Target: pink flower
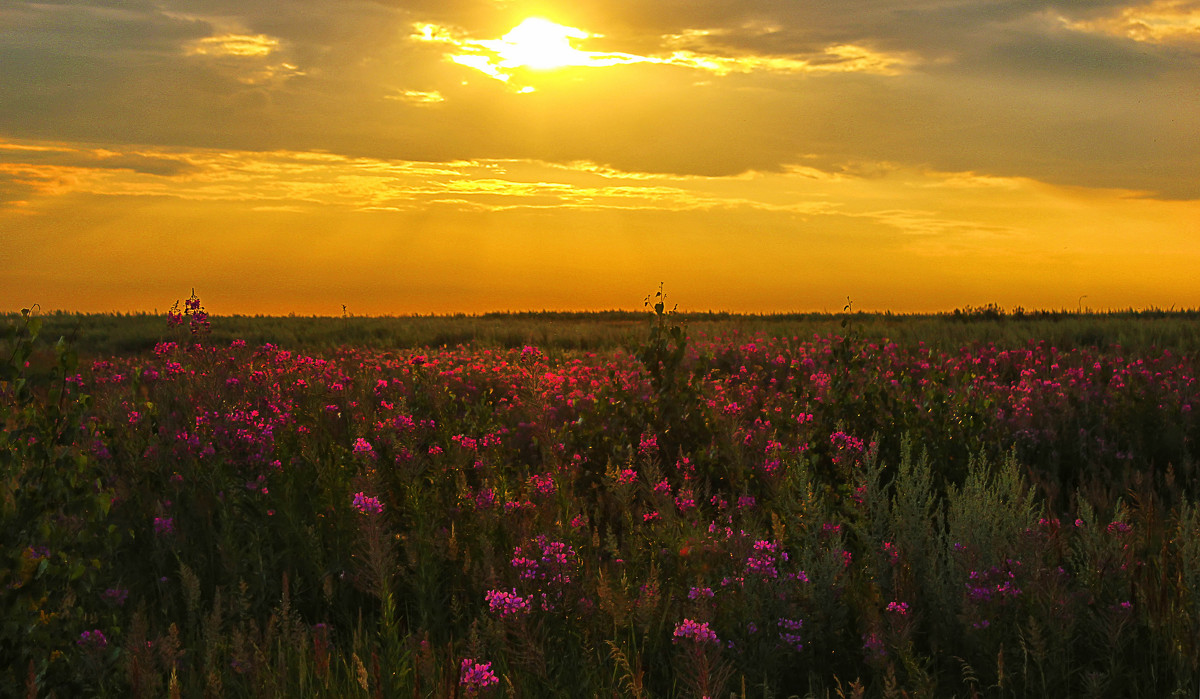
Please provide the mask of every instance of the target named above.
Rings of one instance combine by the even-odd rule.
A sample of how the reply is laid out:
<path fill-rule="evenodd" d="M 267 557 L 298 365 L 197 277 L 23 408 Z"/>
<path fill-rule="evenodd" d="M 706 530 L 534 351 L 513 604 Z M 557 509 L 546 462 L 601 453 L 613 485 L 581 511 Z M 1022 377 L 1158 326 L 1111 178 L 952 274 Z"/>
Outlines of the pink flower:
<path fill-rule="evenodd" d="M 551 495 L 556 492 L 557 487 L 552 476 L 548 474 L 544 475 L 535 475 L 530 476 L 529 481 L 534 490 L 537 495 L 544 497 Z"/>
<path fill-rule="evenodd" d="M 96 649 L 100 649 L 105 648 L 108 644 L 107 639 L 101 630 L 97 630 L 86 631 L 82 632 L 76 644 L 81 647 Z"/>
<path fill-rule="evenodd" d="M 174 533 L 174 527 L 173 518 L 169 517 L 155 517 L 153 521 L 153 528 L 155 533 L 162 536 L 167 536 Z"/>
<path fill-rule="evenodd" d="M 680 639 L 690 640 L 698 643 L 703 643 L 710 642 L 715 644 L 720 642 L 717 636 L 712 630 L 707 622 L 697 622 L 690 619 L 685 619 L 677 625 L 673 633 L 674 640 L 676 643 Z"/>
<path fill-rule="evenodd" d="M 532 609 L 529 599 L 518 596 L 514 587 L 511 592 L 500 590 L 490 590 L 485 593 L 485 599 L 488 603 L 491 611 L 498 614 L 502 618 L 517 614 L 527 614 Z"/>
<path fill-rule="evenodd" d="M 648 456 L 654 453 L 658 448 L 657 439 L 657 435 L 653 433 L 645 433 L 640 438 L 638 451 L 642 456 Z"/>
<path fill-rule="evenodd" d="M 371 444 L 365 439 L 360 437 L 355 440 L 353 447 L 353 453 L 356 455 L 361 455 L 370 458 L 375 458 L 376 455 Z"/>
<path fill-rule="evenodd" d="M 491 668 L 491 663 L 480 663 L 473 659 L 463 659 L 460 669 L 460 678 L 459 683 L 467 695 L 474 695 L 480 690 L 499 682 L 498 678 Z"/>
<path fill-rule="evenodd" d="M 623 485 L 630 484 L 636 481 L 638 476 L 637 472 L 632 469 L 624 469 L 617 473 L 616 482 Z"/>
<path fill-rule="evenodd" d="M 353 504 L 354 508 L 364 515 L 380 514 L 383 510 L 383 504 L 377 497 L 369 496 L 360 491 L 354 495 Z"/>

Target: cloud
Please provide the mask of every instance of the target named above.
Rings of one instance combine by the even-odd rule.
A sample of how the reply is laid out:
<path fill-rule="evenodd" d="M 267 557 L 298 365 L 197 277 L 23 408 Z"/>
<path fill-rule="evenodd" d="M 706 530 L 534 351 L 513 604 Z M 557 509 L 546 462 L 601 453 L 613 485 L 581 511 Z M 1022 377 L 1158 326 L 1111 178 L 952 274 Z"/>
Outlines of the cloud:
<path fill-rule="evenodd" d="M 387 99 L 416 104 L 421 105 L 430 105 L 440 103 L 445 101 L 444 97 L 438 90 L 425 91 L 406 89 L 408 90 L 397 90 L 384 96 Z"/>
<path fill-rule="evenodd" d="M 1156 44 L 1163 43 L 1200 43 L 1200 3 L 1193 0 L 1154 0 L 1150 3 L 1113 8 L 1106 14 L 1084 19 L 1063 21 L 1073 29 L 1129 38 L 1139 42 Z"/>
<path fill-rule="evenodd" d="M 891 55 L 853 44 L 828 45 L 810 53 L 789 55 L 757 54 L 744 50 L 731 53 L 715 39 L 728 32 L 723 29 L 688 29 L 680 33 L 663 35 L 655 49 L 640 54 L 615 51 L 584 50 L 575 46 L 589 40 L 602 40 L 603 35 L 536 19 L 529 20 L 498 39 L 473 38 L 461 30 L 429 23 L 416 23 L 411 39 L 443 47 L 450 61 L 479 71 L 501 82 L 508 82 L 523 69 L 543 70 L 551 68 L 574 67 L 600 68 L 637 64 L 681 67 L 722 76 L 737 73 L 767 72 L 796 73 L 857 72 L 896 76 L 914 62 L 910 56 Z M 543 37 L 521 30 L 531 22 L 541 22 Z M 519 88 L 523 93 L 532 91 L 527 84 Z"/>
<path fill-rule="evenodd" d="M 102 148 L 88 148 L 56 143 L 23 143 L 0 140 L 0 161 L 17 161 L 33 166 L 39 165 L 72 168 L 94 168 L 116 170 L 127 170 L 150 175 L 171 176 L 188 173 L 195 168 L 186 158 L 166 153 L 135 151 L 118 152 Z"/>
<path fill-rule="evenodd" d="M 279 40 L 262 34 L 252 35 L 230 34 L 224 34 L 217 36 L 211 36 L 196 40 L 188 44 L 185 51 L 189 55 L 226 56 L 256 57 L 269 55 L 279 47 Z"/>
<path fill-rule="evenodd" d="M 894 162 L 910 166 L 1136 191 L 1168 198 L 1199 198 L 1200 114 L 1193 85 L 1200 57 L 1191 47 L 1195 2 L 1078 2 L 1035 0 L 848 0 L 842 3 L 780 3 L 767 0 L 590 0 L 559 7 L 542 6 L 548 19 L 579 32 L 564 37 L 578 65 L 540 71 L 514 64 L 499 42 L 525 17 L 518 5 L 467 0 L 382 2 L 171 0 L 159 3 L 9 3 L 0 8 L 0 95 L 0 138 L 86 143 L 123 152 L 134 143 L 165 153 L 170 148 L 245 151 L 313 151 L 390 161 L 525 160 L 564 163 L 583 161 L 618 171 L 727 178 L 748 172 L 782 172 L 799 162 L 832 174 L 855 162 Z M 128 160 L 134 170 L 171 164 Z"/>

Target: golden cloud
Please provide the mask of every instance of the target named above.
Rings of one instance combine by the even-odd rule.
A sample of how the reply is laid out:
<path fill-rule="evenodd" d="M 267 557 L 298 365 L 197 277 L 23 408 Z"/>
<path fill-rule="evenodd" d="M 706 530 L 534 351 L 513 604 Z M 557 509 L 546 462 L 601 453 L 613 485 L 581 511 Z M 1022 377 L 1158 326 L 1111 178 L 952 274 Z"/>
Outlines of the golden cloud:
<path fill-rule="evenodd" d="M 705 46 L 709 39 L 723 33 L 717 30 L 694 29 L 660 37 L 664 50 L 660 53 L 641 55 L 619 52 L 587 51 L 574 46 L 571 41 L 604 37 L 575 28 L 552 24 L 538 34 L 522 29 L 535 20 L 528 20 L 499 39 L 476 39 L 459 30 L 430 23 L 414 23 L 411 38 L 415 41 L 445 46 L 447 60 L 471 68 L 507 84 L 520 69 L 546 70 L 565 67 L 603 67 L 634 64 L 651 64 L 679 66 L 722 76 L 734 73 L 770 72 L 787 73 L 828 73 L 857 72 L 897 76 L 916 61 L 908 54 L 884 53 L 861 45 L 843 44 L 830 45 L 817 54 L 798 56 L 759 55 L 747 53 L 732 55 Z M 525 85 L 519 91 L 528 92 L 533 89 Z"/>
<path fill-rule="evenodd" d="M 1086 21 L 1076 21 L 1062 20 L 1066 25 L 1075 30 L 1093 33 L 1100 33 L 1129 38 L 1140 42 L 1161 43 L 1188 41 L 1200 41 L 1200 3 L 1193 0 L 1155 0 L 1148 4 L 1120 8 L 1114 15 Z"/>
<path fill-rule="evenodd" d="M 440 103 L 446 100 L 440 91 L 397 90 L 390 94 L 385 95 L 385 99 L 410 103 L 420 105 L 430 105 Z"/>
<path fill-rule="evenodd" d="M 262 34 L 250 35 L 229 33 L 205 38 L 191 42 L 186 46 L 185 53 L 191 55 L 255 57 L 268 55 L 279 48 L 279 40 Z"/>

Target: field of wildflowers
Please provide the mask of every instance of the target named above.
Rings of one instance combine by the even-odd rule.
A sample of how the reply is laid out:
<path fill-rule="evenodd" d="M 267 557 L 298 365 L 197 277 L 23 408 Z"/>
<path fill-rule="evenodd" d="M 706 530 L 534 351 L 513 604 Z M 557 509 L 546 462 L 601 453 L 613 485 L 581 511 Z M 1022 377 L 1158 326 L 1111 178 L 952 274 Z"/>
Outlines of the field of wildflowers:
<path fill-rule="evenodd" d="M 974 342 L 949 350 L 844 331 L 807 336 L 688 332 L 658 302 L 636 346 L 603 351 L 475 346 L 299 352 L 271 344 L 213 341 L 205 311 L 194 297 L 170 312 L 168 336 L 151 351 L 80 362 L 66 343 L 39 345 L 40 319 L 27 313 L 5 331 L 0 379 L 0 696 L 257 697 L 382 697 L 1195 696 L 1200 687 L 1200 488 L 1195 461 L 1200 400 L 1196 355 L 1163 349 Z"/>

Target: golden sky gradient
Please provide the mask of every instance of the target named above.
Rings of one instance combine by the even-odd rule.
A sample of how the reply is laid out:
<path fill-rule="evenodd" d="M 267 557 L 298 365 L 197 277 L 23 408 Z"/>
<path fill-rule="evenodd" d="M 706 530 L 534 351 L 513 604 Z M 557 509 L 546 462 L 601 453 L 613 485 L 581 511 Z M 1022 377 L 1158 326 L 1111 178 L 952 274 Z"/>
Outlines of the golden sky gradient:
<path fill-rule="evenodd" d="M 508 310 L 635 308 L 662 283 L 681 309 L 753 312 L 840 310 L 848 296 L 862 310 L 935 311 L 992 303 L 1012 308 L 1091 308 L 1200 307 L 1200 1 L 810 0 L 587 0 L 565 3 L 484 0 L 93 0 L 0 4 L 0 311 L 30 306 L 81 311 L 163 311 L 194 288 L 211 313 L 390 314 Z"/>

